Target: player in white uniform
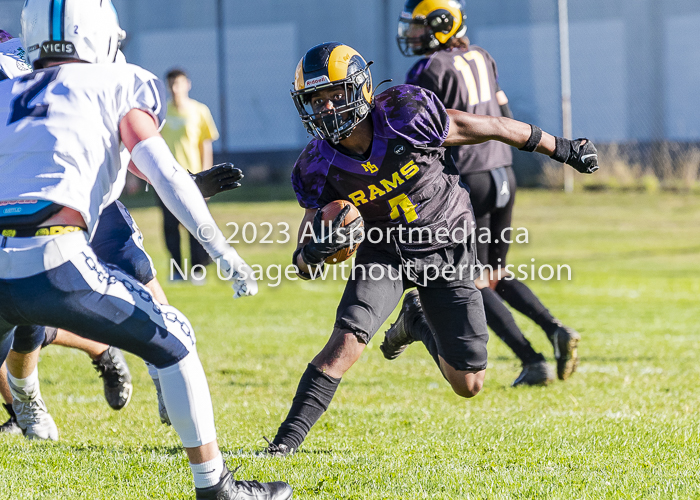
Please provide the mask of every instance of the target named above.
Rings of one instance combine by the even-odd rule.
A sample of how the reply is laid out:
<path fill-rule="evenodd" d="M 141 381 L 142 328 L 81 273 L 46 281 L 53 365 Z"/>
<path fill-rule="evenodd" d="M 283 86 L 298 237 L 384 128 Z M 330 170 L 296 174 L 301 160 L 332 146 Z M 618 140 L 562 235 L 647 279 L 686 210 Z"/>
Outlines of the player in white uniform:
<path fill-rule="evenodd" d="M 134 168 L 149 180 L 163 201 L 189 231 L 200 236 L 202 244 L 233 283 L 236 298 L 257 293 L 252 271 L 219 231 L 194 181 L 176 162 L 158 131 L 165 114 L 164 88 L 155 76 L 137 66 L 106 64 L 114 61 L 122 34 L 111 0 L 95 1 L 30 0 L 22 10 L 22 39 L 35 73 L 0 82 L 0 230 L 15 230 L 14 236 L 0 237 L 0 343 L 16 324 L 43 324 L 66 329 L 86 337 L 133 352 L 157 368 L 167 412 L 185 447 L 193 473 L 197 498 L 284 499 L 292 497 L 287 484 L 234 481 L 223 461 L 217 445 L 211 401 L 204 372 L 196 352 L 194 332 L 186 317 L 174 307 L 159 304 L 144 286 L 115 267 L 105 267 L 87 244 L 103 209 L 119 197 L 127 174 L 119 160 L 120 139 L 131 153 Z M 9 379 L 27 401 L 36 396 L 36 363 L 17 367 L 8 364 Z"/>
<path fill-rule="evenodd" d="M 124 408 L 129 402 L 132 392 L 131 377 L 125 360 L 120 350 L 76 335 L 64 330 L 27 325 L 18 327 L 19 334 L 9 354 L 13 363 L 25 363 L 24 359 L 39 348 L 54 344 L 82 350 L 93 359 L 93 365 L 103 379 L 105 399 L 115 411 Z M 119 267 L 147 287 L 161 304 L 168 304 L 167 299 L 156 277 L 156 272 L 151 259 L 144 249 L 140 230 L 128 211 L 119 201 L 105 207 L 90 244 L 98 257 L 104 262 Z M 37 407 L 23 415 L 27 417 L 18 423 L 12 404 L 12 397 L 3 364 L 8 355 L 9 345 L 0 346 L 0 393 L 5 401 L 4 406 L 10 415 L 10 419 L 0 427 L 0 433 L 23 433 L 29 439 L 58 439 L 58 430 L 42 400 L 37 401 Z M 206 197 L 241 186 L 238 182 L 243 176 L 241 171 L 230 164 L 220 164 L 205 172 L 192 176 Z M 0 38 L 9 42 L 0 44 L 0 71 L 13 77 L 31 72 L 31 68 L 24 61 L 24 50 L 18 39 L 13 39 L 6 32 L 0 31 Z M 156 386 L 160 418 L 163 423 L 170 424 L 162 398 L 157 373 L 153 366 L 149 365 L 149 372 Z M 128 166 L 130 159 L 130 153 L 124 148 L 121 155 L 123 166 Z M 116 63 L 127 64 L 123 54 L 119 50 Z"/>
<path fill-rule="evenodd" d="M 92 359 L 95 367 L 103 379 L 105 397 L 109 405 L 116 410 L 124 408 L 129 402 L 132 392 L 131 377 L 125 360 L 119 349 L 86 339 L 81 338 L 69 332 L 26 325 L 20 328 L 32 329 L 33 337 L 37 337 L 41 345 L 55 344 L 79 349 L 87 353 Z M 25 59 L 25 52 L 20 39 L 14 38 L 7 32 L 0 30 L 0 81 L 20 76 L 32 72 Z M 3 405 L 10 416 L 9 420 L 0 426 L 0 433 L 22 433 L 12 406 L 12 395 L 8 384 L 4 362 L 14 338 L 12 335 L 0 349 L 0 359 L 3 363 L 0 367 L 0 394 L 5 402 Z M 57 439 L 58 432 L 51 416 L 43 411 L 44 405 L 41 401 L 38 412 L 32 412 L 32 425 L 24 425 L 24 431 L 28 438 L 49 439 Z M 17 352 L 11 355 L 16 356 L 19 363 L 24 355 L 22 345 L 17 345 Z M 162 291 L 156 281 L 150 288 L 155 293 Z M 29 351 L 34 351 L 37 346 L 32 346 Z"/>

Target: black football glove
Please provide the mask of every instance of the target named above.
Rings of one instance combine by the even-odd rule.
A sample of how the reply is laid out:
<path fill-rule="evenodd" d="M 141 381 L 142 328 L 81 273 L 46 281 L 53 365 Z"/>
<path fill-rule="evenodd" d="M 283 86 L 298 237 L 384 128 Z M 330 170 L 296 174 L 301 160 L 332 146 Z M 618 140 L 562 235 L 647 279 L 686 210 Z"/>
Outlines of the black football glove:
<path fill-rule="evenodd" d="M 237 168 L 231 163 L 224 163 L 213 166 L 211 169 L 195 174 L 189 173 L 200 190 L 204 198 L 209 198 L 219 193 L 238 188 L 242 185 L 239 182 L 244 176 L 241 170 Z"/>
<path fill-rule="evenodd" d="M 326 259 L 340 250 L 353 246 L 361 242 L 364 237 L 364 232 L 361 226 L 363 219 L 359 216 L 345 227 L 340 227 L 351 208 L 349 205 L 340 211 L 331 223 L 322 221 L 322 211 L 319 209 L 314 219 L 313 225 L 314 239 L 308 243 L 302 248 L 301 253 L 302 260 L 309 266 L 317 266 L 323 264 Z"/>
<path fill-rule="evenodd" d="M 575 140 L 570 140 L 559 137 L 555 137 L 556 145 L 555 153 L 550 157 L 560 162 L 568 164 L 581 173 L 591 174 L 599 169 L 597 150 L 590 140 L 583 138 Z M 587 141 L 582 145 L 583 140 Z"/>

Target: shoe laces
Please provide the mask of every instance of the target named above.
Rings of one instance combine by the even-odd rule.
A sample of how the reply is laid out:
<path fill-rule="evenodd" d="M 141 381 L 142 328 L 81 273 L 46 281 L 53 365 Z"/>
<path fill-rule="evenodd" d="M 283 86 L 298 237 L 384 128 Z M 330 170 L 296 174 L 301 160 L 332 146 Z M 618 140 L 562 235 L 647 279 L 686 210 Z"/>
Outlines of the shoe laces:
<path fill-rule="evenodd" d="M 265 436 L 262 437 L 268 444 L 266 451 L 269 455 L 281 454 L 283 455 L 289 453 L 289 449 L 286 445 L 280 444 L 276 444 L 271 441 Z"/>
<path fill-rule="evenodd" d="M 47 410 L 43 406 L 40 399 L 35 399 L 28 401 L 19 401 L 21 407 L 17 413 L 23 416 L 30 416 L 32 422 L 38 422 L 40 416 L 47 413 Z"/>
<path fill-rule="evenodd" d="M 263 485 L 259 481 L 253 480 L 249 481 L 243 480 L 239 481 L 234 478 L 234 484 L 236 487 L 245 491 L 248 493 L 253 493 L 256 491 L 264 491 Z M 232 476 L 235 476 L 236 472 L 243 466 L 238 466 L 231 472 Z"/>

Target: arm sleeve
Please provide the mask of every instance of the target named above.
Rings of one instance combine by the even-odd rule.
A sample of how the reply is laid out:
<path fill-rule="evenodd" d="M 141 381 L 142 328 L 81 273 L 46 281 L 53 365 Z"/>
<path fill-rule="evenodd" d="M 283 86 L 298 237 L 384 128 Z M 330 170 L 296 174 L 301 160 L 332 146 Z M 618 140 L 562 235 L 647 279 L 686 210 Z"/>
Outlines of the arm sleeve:
<path fill-rule="evenodd" d="M 497 66 L 495 61 L 491 56 L 489 53 L 488 56 L 492 65 L 493 69 L 494 77 L 496 81 L 497 85 L 500 91 L 500 86 L 498 86 L 498 78 L 499 78 Z"/>
<path fill-rule="evenodd" d="M 495 93 L 502 91 L 498 79 L 498 71 L 496 63 L 494 59 L 487 52 L 491 65 L 492 65 L 493 73 L 495 81 Z M 508 103 L 503 105 L 499 105 L 501 111 L 502 117 L 513 118 L 512 112 Z"/>
<path fill-rule="evenodd" d="M 196 237 L 214 260 L 222 255 L 231 248 L 228 244 L 223 234 L 218 228 L 198 188 L 190 176 L 176 161 L 162 137 L 156 136 L 142 141 L 135 146 L 131 153 L 132 160 L 136 166 L 149 180 L 165 205 L 176 217 L 190 233 Z"/>

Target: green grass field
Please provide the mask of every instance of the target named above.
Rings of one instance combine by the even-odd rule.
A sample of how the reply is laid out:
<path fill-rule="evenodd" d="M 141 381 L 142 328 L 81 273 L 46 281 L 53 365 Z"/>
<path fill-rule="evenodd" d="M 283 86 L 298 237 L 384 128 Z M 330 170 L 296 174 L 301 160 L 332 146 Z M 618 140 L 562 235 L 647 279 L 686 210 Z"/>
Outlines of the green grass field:
<path fill-rule="evenodd" d="M 512 263 L 569 264 L 573 270 L 573 281 L 529 283 L 557 317 L 582 332 L 581 367 L 571 380 L 543 388 L 509 388 L 520 369 L 513 354 L 492 334 L 487 382 L 481 395 L 466 401 L 453 394 L 423 347 L 416 343 L 396 361 L 386 362 L 378 349 L 381 331 L 356 366 L 345 377 L 330 409 L 312 431 L 299 453 L 287 459 L 258 457 L 266 436 L 272 438 L 289 407 L 300 375 L 330 333 L 343 282 L 284 282 L 278 287 L 261 286 L 259 296 L 233 301 L 227 284 L 211 279 L 207 288 L 164 284 L 171 303 L 187 313 L 197 331 L 198 345 L 212 393 L 220 443 L 230 468 L 241 466 L 237 477 L 264 480 L 286 479 L 295 489 L 295 498 L 345 499 L 530 498 L 700 498 L 699 346 L 700 342 L 700 197 L 667 194 L 581 193 L 570 196 L 553 192 L 523 191 L 519 194 L 514 225 L 528 228 L 531 242 L 511 248 Z M 44 398 L 61 431 L 58 444 L 29 442 L 20 436 L 0 438 L 0 499 L 193 498 L 193 482 L 175 431 L 159 423 L 154 389 L 143 363 L 129 355 L 135 390 L 131 404 L 121 412 L 110 411 L 103 398 L 101 383 L 84 353 L 53 346 L 43 351 L 40 373 Z M 288 222 L 295 231 L 302 212 L 292 201 L 252 204 L 213 204 L 218 221 Z M 146 234 L 146 243 L 164 280 L 167 264 L 155 209 L 134 209 L 133 214 Z M 239 251 L 251 263 L 288 265 L 292 244 L 238 245 Z M 543 333 L 523 316 L 516 318 L 531 341 L 551 359 L 552 351 Z"/>

